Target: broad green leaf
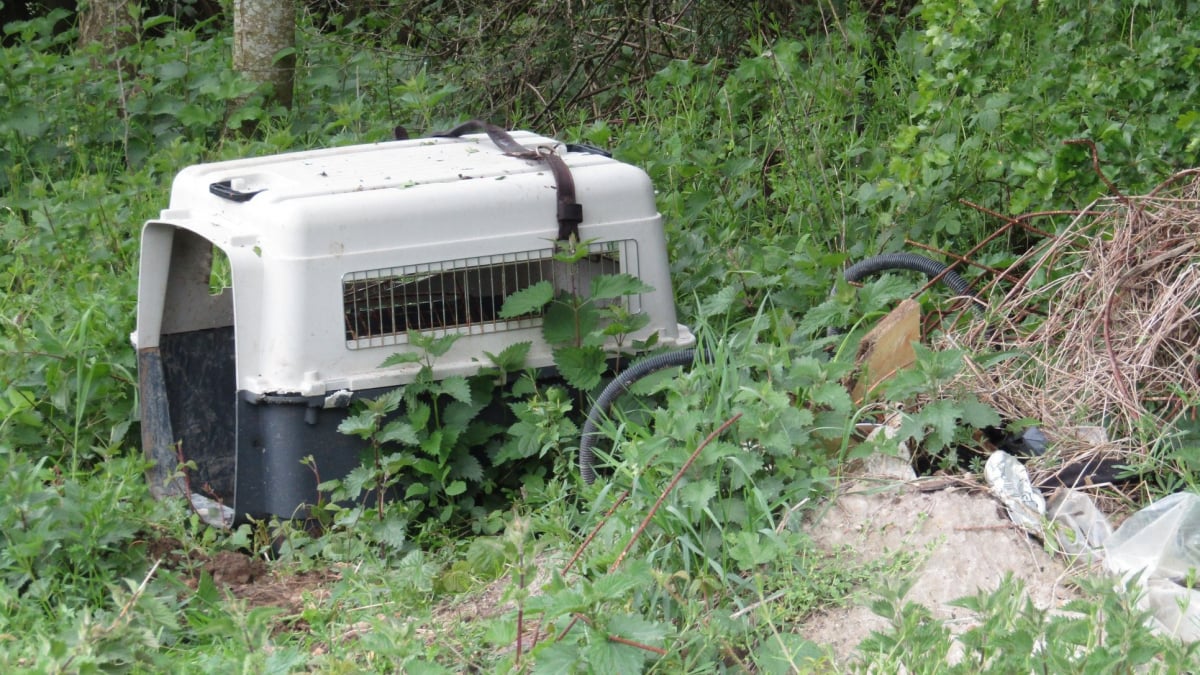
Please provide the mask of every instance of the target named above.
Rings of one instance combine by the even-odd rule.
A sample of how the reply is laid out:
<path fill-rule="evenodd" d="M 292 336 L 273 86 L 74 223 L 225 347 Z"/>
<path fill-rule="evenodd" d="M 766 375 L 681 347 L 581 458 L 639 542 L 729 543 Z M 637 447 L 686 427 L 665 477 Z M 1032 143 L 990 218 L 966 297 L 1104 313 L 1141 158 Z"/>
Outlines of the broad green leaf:
<path fill-rule="evenodd" d="M 420 354 L 416 352 L 397 352 L 387 357 L 379 367 L 386 368 L 399 365 L 419 362 L 421 358 Z"/>
<path fill-rule="evenodd" d="M 499 314 L 501 319 L 509 319 L 524 316 L 541 310 L 554 296 L 553 284 L 547 279 L 534 284 L 529 287 L 516 292 L 506 298 Z"/>
<path fill-rule="evenodd" d="M 458 401 L 454 401 L 447 405 L 443 413 L 441 422 L 443 426 L 453 428 L 461 431 L 465 430 L 474 419 L 482 408 L 482 405 L 471 403 L 465 403 Z"/>
<path fill-rule="evenodd" d="M 368 411 L 364 411 L 359 413 L 349 416 L 342 420 L 338 427 L 339 433 L 355 436 L 365 439 L 370 437 L 376 430 L 376 416 Z"/>
<path fill-rule="evenodd" d="M 737 286 L 730 285 L 723 287 L 716 293 L 707 297 L 700 303 L 699 310 L 700 316 L 708 318 L 718 315 L 723 315 L 729 311 L 740 294 L 740 288 Z"/>
<path fill-rule="evenodd" d="M 717 486 L 712 480 L 700 480 L 691 482 L 679 489 L 680 497 L 684 503 L 696 510 L 705 508 L 709 503 L 717 494 Z"/>
<path fill-rule="evenodd" d="M 650 292 L 654 289 L 635 276 L 626 273 L 601 275 L 594 277 L 591 282 L 590 300 L 599 300 Z"/>
<path fill-rule="evenodd" d="M 499 577 L 503 572 L 507 559 L 505 543 L 501 537 L 491 536 L 483 536 L 473 539 L 467 550 L 466 560 L 472 571 L 476 576 L 490 580 Z"/>
<path fill-rule="evenodd" d="M 528 341 L 523 341 L 508 345 L 496 355 L 485 351 L 484 353 L 494 366 L 504 372 L 515 372 L 524 367 L 532 342 Z"/>
<path fill-rule="evenodd" d="M 474 482 L 478 482 L 483 480 L 483 468 L 479 460 L 469 453 L 464 452 L 458 454 L 453 463 L 453 476 Z"/>
<path fill-rule="evenodd" d="M 589 391 L 600 383 L 602 375 L 607 368 L 605 352 L 601 348 L 594 346 L 564 347 L 554 351 L 554 360 L 559 372 L 571 386 L 585 391 Z"/>
<path fill-rule="evenodd" d="M 644 660 L 652 653 L 635 647 L 600 638 L 591 640 L 583 651 L 589 667 L 589 672 L 618 674 L 642 672 Z"/>
<path fill-rule="evenodd" d="M 408 404 L 406 411 L 408 420 L 415 429 L 420 430 L 426 430 L 431 417 L 432 411 L 431 407 L 423 401 L 416 401 Z"/>
<path fill-rule="evenodd" d="M 373 399 L 366 400 L 365 405 L 369 411 L 377 414 L 384 415 L 393 412 L 398 409 L 404 394 L 404 388 L 399 387 L 388 391 Z"/>
<path fill-rule="evenodd" d="M 609 619 L 607 627 L 609 633 L 647 645 L 659 647 L 669 632 L 669 626 L 663 623 L 650 621 L 639 615 L 627 614 L 616 614 Z"/>
<path fill-rule="evenodd" d="M 447 333 L 447 334 L 431 339 L 424 348 L 433 357 L 439 357 L 445 355 L 463 335 L 456 333 Z"/>
<path fill-rule="evenodd" d="M 447 485 L 444 491 L 447 496 L 457 496 L 463 494 L 467 488 L 465 481 L 460 480 L 456 480 Z"/>
<path fill-rule="evenodd" d="M 535 656 L 536 660 L 533 669 L 534 675 L 568 675 L 577 672 L 581 657 L 579 646 L 575 643 L 564 641 L 551 643 L 548 647 L 538 649 Z M 639 665 L 637 673 L 641 670 Z"/>
<path fill-rule="evenodd" d="M 930 437 L 935 443 L 937 448 L 946 447 L 952 443 L 958 427 L 958 420 L 960 409 L 956 402 L 949 400 L 937 400 L 928 404 L 914 416 L 924 425 L 930 428 Z"/>
<path fill-rule="evenodd" d="M 824 406 L 836 411 L 848 413 L 853 409 L 853 402 L 845 387 L 836 382 L 826 382 L 812 388 L 809 392 L 810 402 L 814 405 Z"/>
<path fill-rule="evenodd" d="M 999 427 L 1002 421 L 998 413 L 990 406 L 983 403 L 972 397 L 964 397 L 959 403 L 961 419 L 964 424 L 977 428 Z"/>
<path fill-rule="evenodd" d="M 446 378 L 441 381 L 440 386 L 441 393 L 448 395 L 458 401 L 468 404 L 472 402 L 470 385 L 467 379 L 462 376 L 452 376 Z"/>
<path fill-rule="evenodd" d="M 408 523 L 406 519 L 393 515 L 388 515 L 381 521 L 376 521 L 372 528 L 372 533 L 375 539 L 395 550 L 402 550 L 407 540 L 407 527 Z"/>
<path fill-rule="evenodd" d="M 639 560 L 626 561 L 623 567 L 615 572 L 597 578 L 589 589 L 593 597 L 597 600 L 621 600 L 625 593 L 654 581 L 647 562 Z"/>
<path fill-rule="evenodd" d="M 779 631 L 773 631 L 769 637 L 765 639 L 754 655 L 754 662 L 761 673 L 775 675 L 788 675 L 799 672 L 815 672 L 814 667 L 825 664 L 823 651 L 820 647 L 798 634 Z"/>
<path fill-rule="evenodd" d="M 400 443 L 406 445 L 418 445 L 420 441 L 416 432 L 410 423 L 399 420 L 395 420 L 385 425 L 376 438 L 383 443 Z"/>
<path fill-rule="evenodd" d="M 599 310 L 591 303 L 584 303 L 576 308 L 568 298 L 564 298 L 549 305 L 543 318 L 543 338 L 552 345 L 575 345 L 581 342 L 599 326 Z"/>

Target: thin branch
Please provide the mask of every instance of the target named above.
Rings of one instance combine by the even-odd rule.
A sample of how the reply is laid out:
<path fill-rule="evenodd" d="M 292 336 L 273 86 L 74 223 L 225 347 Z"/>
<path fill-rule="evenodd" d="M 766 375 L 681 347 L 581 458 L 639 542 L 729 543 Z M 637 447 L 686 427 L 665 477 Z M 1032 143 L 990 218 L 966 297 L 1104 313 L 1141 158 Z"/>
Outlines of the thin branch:
<path fill-rule="evenodd" d="M 1101 169 L 1098 153 L 1095 143 L 1090 139 L 1072 139 L 1063 141 L 1063 145 L 1085 145 L 1089 147 L 1094 171 L 1103 183 L 1109 188 L 1110 192 L 1124 203 L 1128 204 L 1129 200 L 1104 174 Z"/>
<path fill-rule="evenodd" d="M 563 568 L 562 573 L 564 575 L 569 571 L 578 560 L 600 530 L 615 511 L 625 500 L 629 495 L 629 491 L 627 490 L 621 494 L 617 500 L 602 517 L 578 548 L 572 557 Z"/>
<path fill-rule="evenodd" d="M 618 568 L 637 540 L 644 531 L 659 508 L 703 450 L 717 437 L 736 422 L 743 414 L 737 413 L 726 421 L 719 427 L 707 436 L 683 464 L 647 514 L 626 545 L 624 549 L 610 567 L 609 573 L 613 572 Z"/>

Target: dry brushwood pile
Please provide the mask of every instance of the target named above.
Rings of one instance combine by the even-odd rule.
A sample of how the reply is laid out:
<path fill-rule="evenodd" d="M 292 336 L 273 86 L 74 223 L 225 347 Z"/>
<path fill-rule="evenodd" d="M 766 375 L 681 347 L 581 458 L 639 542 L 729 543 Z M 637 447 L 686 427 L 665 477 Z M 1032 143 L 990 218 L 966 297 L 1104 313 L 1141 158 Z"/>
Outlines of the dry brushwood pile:
<path fill-rule="evenodd" d="M 1055 443 L 1057 451 L 1047 466 L 1106 458 L 1137 466 L 1150 459 L 1155 442 L 1199 401 L 1200 311 L 1200 169 L 1180 172 L 1145 196 L 1114 196 L 1097 201 L 1074 219 L 1064 231 L 1047 238 L 997 277 L 1012 284 L 1001 300 L 994 292 L 991 302 L 996 309 L 986 325 L 979 324 L 951 339 L 976 352 L 1008 352 L 1014 356 L 986 368 L 973 368 L 966 379 L 969 387 L 1009 419 L 1035 418 Z M 1107 434 L 1086 433 L 1101 427 Z"/>

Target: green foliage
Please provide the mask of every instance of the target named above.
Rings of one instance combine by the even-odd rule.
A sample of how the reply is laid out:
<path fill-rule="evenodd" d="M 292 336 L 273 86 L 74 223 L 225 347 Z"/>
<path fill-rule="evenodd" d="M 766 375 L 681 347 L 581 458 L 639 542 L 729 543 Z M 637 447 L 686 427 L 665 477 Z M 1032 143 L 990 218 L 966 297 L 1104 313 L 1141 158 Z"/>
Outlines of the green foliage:
<path fill-rule="evenodd" d="M 456 375 L 434 380 L 435 361 L 449 352 L 461 335 L 409 332 L 407 342 L 414 351 L 395 353 L 383 361 L 381 368 L 416 362 L 422 366 L 412 382 L 366 402 L 340 424 L 339 431 L 367 441 L 369 462 L 341 480 L 329 480 L 320 487 L 330 498 L 314 512 L 321 524 L 338 528 L 358 527 L 367 499 L 374 500 L 376 540 L 400 551 L 406 546 L 404 533 L 412 516 L 432 513 L 440 523 L 476 519 L 487 512 L 487 496 L 501 488 L 515 488 L 497 481 L 497 471 L 531 457 L 540 458 L 574 440 L 577 428 L 568 415 L 575 409 L 562 385 L 541 386 L 532 370 L 512 387 L 506 387 L 510 374 L 521 372 L 531 343 L 512 344 L 498 355 L 486 354 L 492 363 L 470 378 Z M 623 297 L 652 290 L 637 278 L 627 274 L 599 275 L 590 281 L 590 293 L 582 297 L 565 292 L 556 295 L 549 282 L 541 282 L 507 297 L 499 315 L 506 318 L 542 314 L 545 339 L 553 347 L 556 369 L 568 387 L 586 392 L 597 387 L 610 366 L 606 343 L 613 334 L 619 351 L 625 331 L 644 326 L 624 306 Z M 562 264 L 572 289 L 577 285 L 575 263 L 588 253 L 587 243 L 556 253 L 556 264 Z M 517 421 L 505 429 L 487 410 L 506 398 Z M 542 466 L 530 472 L 538 481 L 546 472 Z M 404 499 L 404 505 L 388 504 L 394 496 Z M 530 473 L 520 472 L 520 484 L 529 481 Z M 361 505 L 347 508 L 344 503 L 357 500 Z"/>
<path fill-rule="evenodd" d="M 1154 634 L 1147 621 L 1148 614 L 1135 606 L 1136 580 L 1124 589 L 1114 589 L 1108 581 L 1084 580 L 1087 598 L 1069 602 L 1060 613 L 1038 608 L 1026 593 L 1023 584 L 1009 575 L 1002 580 L 996 590 L 962 598 L 952 603 L 977 615 L 981 621 L 958 638 L 965 652 L 956 665 L 950 666 L 946 658 L 952 643 L 948 629 L 924 607 L 902 601 L 910 585 L 903 584 L 883 592 L 872 608 L 891 623 L 886 631 L 876 632 L 860 646 L 864 658 L 878 667 L 892 669 L 899 667 L 915 672 L 986 673 L 1037 672 L 1177 672 L 1193 667 L 1197 645 L 1186 645 L 1171 637 Z"/>
<path fill-rule="evenodd" d="M 145 16 L 146 36 L 112 55 L 76 50 L 74 29 L 55 34 L 55 16 L 7 26 L 0 59 L 0 332 L 0 525 L 0 671 L 446 671 L 657 672 L 829 670 L 833 665 L 797 631 L 806 616 L 912 564 L 903 558 L 868 564 L 814 549 L 799 530 L 804 510 L 833 482 L 860 411 L 843 386 L 857 337 L 917 284 L 897 277 L 874 278 L 858 289 L 836 281 L 841 264 L 912 240 L 964 251 L 999 225 L 959 200 L 1004 212 L 1081 207 L 1109 190 L 1076 137 L 1094 141 L 1104 176 L 1126 193 L 1144 190 L 1175 170 L 1200 164 L 1195 7 L 1182 4 L 931 0 L 909 3 L 522 3 L 426 13 L 426 2 L 388 8 L 346 2 L 345 16 L 300 21 L 295 109 L 276 110 L 228 68 L 229 26 L 187 27 Z M 171 176 L 195 162 L 389 138 L 395 122 L 418 134 L 476 115 L 595 143 L 649 172 L 666 222 L 679 313 L 715 354 L 712 364 L 645 378 L 602 425 L 601 482 L 584 488 L 573 472 L 580 418 L 611 364 L 656 346 L 629 340 L 646 322 L 619 299 L 646 290 L 626 274 L 575 280 L 564 294 L 542 283 L 510 298 L 504 316 L 540 315 L 564 384 L 539 380 L 525 370 L 529 342 L 481 355 L 478 375 L 432 380 L 431 371 L 455 338 L 418 335 L 387 364 L 416 363 L 422 375 L 395 393 L 359 405 L 343 430 L 366 440 L 368 461 L 347 478 L 322 483 L 323 501 L 311 509 L 322 534 L 291 521 L 257 523 L 226 533 L 204 527 L 180 505 L 149 501 L 137 441 L 133 330 L 138 230 L 166 204 Z M 964 671 L 1194 670 L 1195 650 L 1149 635 L 1127 596 L 1094 586 L 1061 617 L 1027 605 L 1017 583 L 961 602 L 983 622 L 963 635 Z M 153 565 L 142 544 L 164 532 L 207 551 L 236 547 L 277 552 L 280 566 L 341 570 L 342 578 L 292 614 L 246 607 L 207 575 Z M 933 401 L 911 411 L 899 434 L 949 466 L 970 428 L 998 423 L 990 408 L 945 386 L 967 355 L 921 349 L 917 365 L 881 390 L 890 401 Z M 942 625 L 894 592 L 879 606 L 893 627 L 864 644 L 868 670 L 945 670 L 950 641 Z M 444 627 L 430 617 L 431 604 L 502 583 L 519 610 Z M 1193 436 L 1181 416 L 1181 433 L 1165 433 L 1150 462 L 1170 491 L 1194 484 Z M 1009 260 L 1029 243 L 1017 235 L 996 239 L 977 259 Z M 512 642 L 536 620 L 546 627 L 533 651 L 515 657 Z M 740 414 L 738 422 L 683 466 L 717 424 Z M 569 574 L 555 555 L 575 548 L 595 529 Z M 588 249 L 581 243 L 558 254 L 565 266 Z M 244 122 L 257 122 L 257 137 L 238 137 Z M 535 595 L 534 576 L 554 579 Z"/>
<path fill-rule="evenodd" d="M 899 41 L 888 68 L 893 82 L 902 77 L 911 84 L 906 115 L 865 175 L 857 194 L 863 212 L 881 213 L 889 222 L 911 222 L 902 232 L 917 240 L 968 243 L 990 225 L 985 216 L 958 203 L 963 198 L 1005 214 L 1082 206 L 1109 190 L 1093 170 L 1087 146 L 1063 144 L 1076 138 L 1094 141 L 1105 177 L 1125 193 L 1144 192 L 1173 171 L 1200 163 L 1193 108 L 1198 86 L 1192 74 L 1200 28 L 1183 6 L 1147 7 L 1135 2 L 1095 4 L 1083 2 L 1040 3 L 1033 0 L 990 0 L 970 3 L 930 0 L 918 6 L 919 27 Z"/>

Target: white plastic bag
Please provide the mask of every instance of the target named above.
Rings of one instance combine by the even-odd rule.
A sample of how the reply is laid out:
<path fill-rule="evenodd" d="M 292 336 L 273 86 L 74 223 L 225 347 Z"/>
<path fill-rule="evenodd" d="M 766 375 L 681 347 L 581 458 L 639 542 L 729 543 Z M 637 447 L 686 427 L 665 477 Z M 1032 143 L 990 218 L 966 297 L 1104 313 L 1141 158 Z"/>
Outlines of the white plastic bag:
<path fill-rule="evenodd" d="M 1185 492 L 1170 495 L 1151 504 L 1130 516 L 1107 540 L 1104 546 L 1106 567 L 1126 580 L 1136 576 L 1144 590 L 1139 606 L 1152 612 L 1161 629 L 1186 641 L 1200 640 L 1200 592 L 1186 586 L 1200 581 L 1200 495 Z"/>

